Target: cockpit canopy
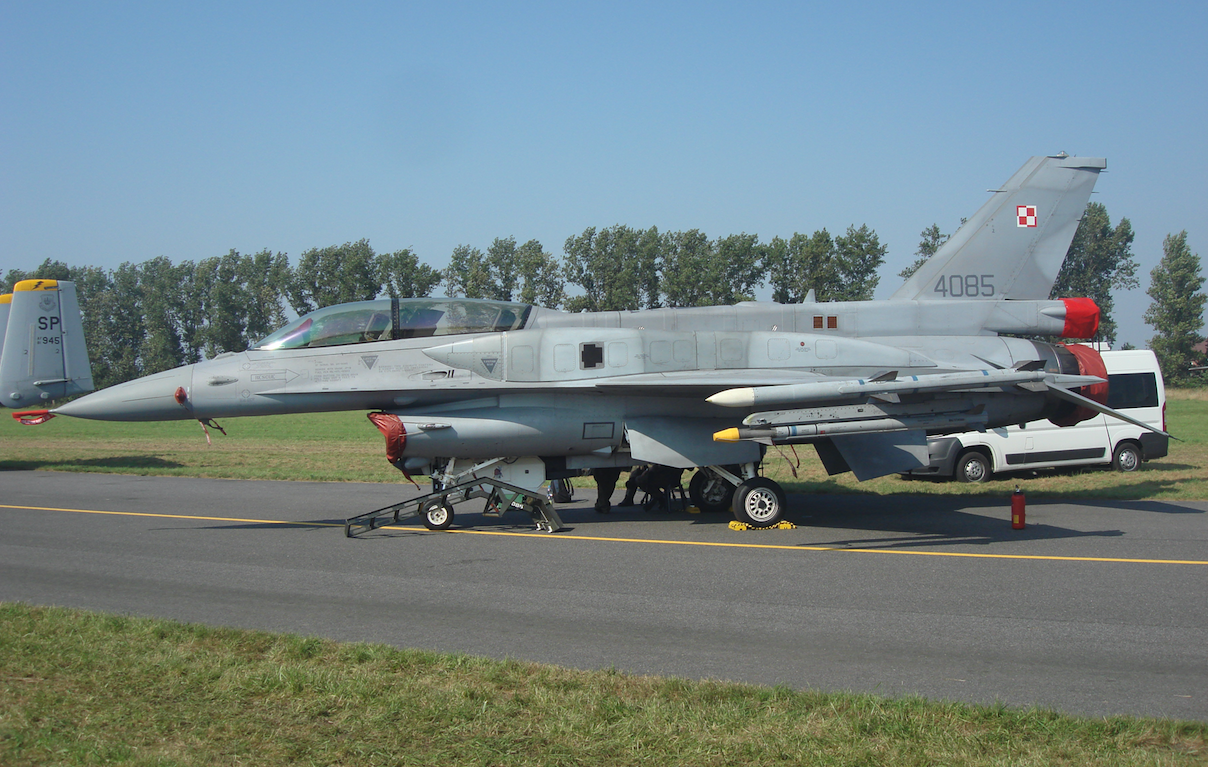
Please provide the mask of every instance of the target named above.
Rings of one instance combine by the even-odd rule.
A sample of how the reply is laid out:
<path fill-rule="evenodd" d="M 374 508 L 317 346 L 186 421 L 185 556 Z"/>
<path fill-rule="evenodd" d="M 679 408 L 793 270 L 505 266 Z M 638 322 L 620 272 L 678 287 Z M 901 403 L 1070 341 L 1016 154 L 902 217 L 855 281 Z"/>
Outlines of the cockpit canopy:
<path fill-rule="evenodd" d="M 314 311 L 285 326 L 253 345 L 251 349 L 268 350 L 321 347 L 420 337 L 517 330 L 524 327 L 532 307 L 526 304 L 489 300 L 450 298 L 416 298 L 412 299 L 383 299 L 334 305 Z"/>

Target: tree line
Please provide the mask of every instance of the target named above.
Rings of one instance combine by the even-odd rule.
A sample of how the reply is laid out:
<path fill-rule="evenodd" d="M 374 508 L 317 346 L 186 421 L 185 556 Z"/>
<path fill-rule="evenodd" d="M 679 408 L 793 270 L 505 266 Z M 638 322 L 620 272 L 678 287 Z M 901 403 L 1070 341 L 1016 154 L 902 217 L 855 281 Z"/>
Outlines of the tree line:
<path fill-rule="evenodd" d="M 226 255 L 175 264 L 163 256 L 139 264 L 125 263 L 111 270 L 47 260 L 32 271 L 9 270 L 2 281 L 5 293 L 23 278 L 69 279 L 76 282 L 95 381 L 100 388 L 230 351 L 242 351 L 286 322 L 289 309 L 300 315 L 331 304 L 386 297 L 427 297 L 440 287 L 447 296 L 519 301 L 573 312 L 720 305 L 753 299 L 757 290 L 768 286 L 775 302 L 800 303 L 812 289 L 818 301 L 865 300 L 873 297 L 887 250 L 867 224 L 833 237 L 826 229 L 766 241 L 747 233 L 711 238 L 699 230 L 664 232 L 619 225 L 589 229 L 566 240 L 558 259 L 534 239 L 519 245 L 514 237 L 497 238 L 485 249 L 459 244 L 443 271 L 422 263 L 409 248 L 380 255 L 364 240 L 304 251 L 294 266 L 286 254 L 266 249 L 251 255 L 232 250 Z M 1052 297 L 1089 296 L 1102 310 L 1101 338 L 1115 341 L 1112 289 L 1136 287 L 1136 263 L 1131 254 L 1133 235 L 1128 218 L 1113 227 L 1104 205 L 1089 204 L 1053 289 Z M 1167 238 L 1173 261 L 1163 260 L 1151 275 L 1155 304 L 1145 321 L 1184 328 L 1173 335 L 1160 328 L 1154 343 L 1169 381 L 1186 370 L 1202 318 L 1203 294 L 1195 305 L 1199 260 L 1186 249 L 1186 233 Z M 906 279 L 949 238 L 934 224 L 923 231 L 914 263 L 899 275 Z"/>
<path fill-rule="evenodd" d="M 826 230 L 764 244 L 754 235 L 743 234 L 711 239 L 699 231 L 669 232 L 618 225 L 604 229 L 591 228 L 566 240 L 560 261 L 534 239 L 519 245 L 513 237 L 496 238 L 485 251 L 466 245 L 456 247 L 444 271 L 424 264 L 409 248 L 381 255 L 366 240 L 306 250 L 293 266 L 286 254 L 266 249 L 250 255 L 233 250 L 222 256 L 176 264 L 162 256 L 137 264 L 127 262 L 114 269 L 71 265 L 48 259 L 31 271 L 12 269 L 3 276 L 4 293 L 19 281 L 38 277 L 76 282 L 94 379 L 100 388 L 231 351 L 242 351 L 286 322 L 289 309 L 300 315 L 332 304 L 386 297 L 427 297 L 441 286 L 447 296 L 517 301 L 575 312 L 726 304 L 754 298 L 770 263 L 775 294 L 796 301 L 813 284 L 820 300 L 871 297 L 886 250 L 869 227 L 850 227 L 846 235 L 832 238 Z"/>

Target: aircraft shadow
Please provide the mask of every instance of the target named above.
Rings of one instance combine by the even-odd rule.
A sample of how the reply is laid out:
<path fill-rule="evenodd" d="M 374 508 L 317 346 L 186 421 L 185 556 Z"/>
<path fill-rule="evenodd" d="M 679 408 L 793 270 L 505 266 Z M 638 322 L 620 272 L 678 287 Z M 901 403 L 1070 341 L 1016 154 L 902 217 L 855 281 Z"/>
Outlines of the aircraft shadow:
<path fill-rule="evenodd" d="M 1083 537 L 1117 537 L 1125 534 L 1119 530 L 1080 531 L 1048 524 L 1031 524 L 1021 531 L 1010 529 L 1010 499 L 927 495 L 922 496 L 807 495 L 789 495 L 789 508 L 786 518 L 801 530 L 789 545 L 879 548 L 934 547 L 938 545 L 990 545 L 998 542 L 1061 539 Z M 689 514 L 678 511 L 645 511 L 638 507 L 614 507 L 609 515 L 596 514 L 589 505 L 576 504 L 558 507 L 569 532 L 572 522 L 597 530 L 606 528 L 610 521 L 687 522 L 693 526 L 728 526 L 734 517 L 728 513 Z M 1189 510 L 1156 502 L 1144 503 L 1093 502 L 1100 505 L 1147 511 L 1185 512 Z M 821 537 L 800 540 L 810 529 L 842 531 L 868 531 L 869 536 Z M 977 510 L 1002 509 L 998 518 Z M 750 542 L 789 543 L 783 539 L 760 539 Z M 466 525 L 471 526 L 481 520 L 466 518 Z M 498 522 L 482 519 L 483 524 Z"/>
<path fill-rule="evenodd" d="M 131 455 L 88 459 L 62 460 L 8 460 L 0 461 L 0 471 L 26 471 L 47 469 L 51 470 L 96 469 L 112 469 L 125 470 L 182 468 L 184 464 L 154 456 L 138 455 Z"/>
<path fill-rule="evenodd" d="M 344 528 L 344 519 L 322 519 L 320 520 L 309 520 L 287 521 L 271 523 L 267 522 L 261 523 L 257 522 L 225 524 L 221 525 L 208 525 L 199 529 L 214 530 L 238 530 L 242 531 L 259 530 L 292 530 L 301 529 L 317 531 L 329 531 L 337 528 Z"/>
<path fill-rule="evenodd" d="M 932 496 L 895 496 L 872 498 L 853 496 L 819 496 L 790 498 L 789 519 L 802 528 L 870 532 L 869 536 L 823 537 L 801 545 L 883 548 L 905 548 L 942 545 L 990 545 L 995 543 L 1063 539 L 1086 537 L 1118 537 L 1125 534 L 1120 530 L 1076 530 L 1051 524 L 1029 524 L 1022 530 L 1011 529 L 1010 498 Z M 1033 500 L 1029 505 L 1034 509 L 1039 503 Z M 1087 505 L 1101 505 L 1096 500 Z"/>
<path fill-rule="evenodd" d="M 1118 537 L 1125 534 L 1121 530 L 1075 530 L 1051 524 L 1030 523 L 1023 531 L 1010 528 L 1010 502 L 1008 497 L 920 495 L 914 496 L 815 495 L 790 494 L 787 519 L 799 528 L 794 545 L 865 548 L 904 548 L 952 545 L 990 545 L 995 543 L 1094 537 Z M 579 501 L 555 506 L 565 525 L 561 532 L 606 531 L 611 522 L 663 522 L 701 526 L 728 526 L 733 519 L 730 513 L 707 513 L 691 514 L 678 510 L 644 510 L 640 507 L 614 507 L 609 514 L 597 514 L 588 501 Z M 534 532 L 534 526 L 526 514 L 518 511 L 507 512 L 503 517 L 488 517 L 473 510 L 456 514 L 455 529 L 506 532 Z M 1082 505 L 1151 513 L 1184 514 L 1208 514 L 1207 510 L 1154 501 L 1080 500 Z M 206 526 L 213 530 L 304 529 L 329 532 L 343 526 L 343 518 L 272 523 L 240 523 Z M 438 534 L 425 528 L 417 518 L 358 534 L 357 539 L 391 539 L 406 536 Z M 810 529 L 867 533 L 836 538 L 823 535 L 808 537 Z M 1030 509 L 1055 500 L 1046 496 L 1045 501 L 1030 500 Z M 780 539 L 768 543 L 786 543 Z M 803 533 L 809 540 L 799 540 Z"/>
<path fill-rule="evenodd" d="M 1154 472 L 1155 476 L 1136 482 L 1137 475 L 1122 475 L 1112 470 L 1093 467 L 1077 467 L 1060 470 L 1026 470 L 1014 473 L 997 473 L 983 484 L 966 487 L 979 495 L 938 495 L 923 489 L 929 486 L 951 484 L 950 480 L 927 477 L 916 477 L 904 481 L 887 496 L 882 490 L 853 488 L 829 481 L 787 482 L 782 484 L 789 495 L 829 495 L 872 498 L 898 497 L 963 498 L 969 500 L 995 497 L 985 494 L 990 491 L 1008 496 L 1017 484 L 1026 493 L 1035 493 L 1047 499 L 1066 499 L 1079 502 L 1099 502 L 1103 500 L 1142 501 L 1162 492 L 1176 490 L 1185 482 L 1185 478 L 1172 477 L 1168 478 L 1159 475 L 1197 468 L 1186 464 L 1163 464 L 1144 467 L 1144 473 Z M 1075 476 L 1082 474 L 1099 474 L 1102 481 L 1097 481 L 1093 494 L 1085 488 L 1031 490 L 1028 485 L 1029 481 L 1036 478 Z"/>

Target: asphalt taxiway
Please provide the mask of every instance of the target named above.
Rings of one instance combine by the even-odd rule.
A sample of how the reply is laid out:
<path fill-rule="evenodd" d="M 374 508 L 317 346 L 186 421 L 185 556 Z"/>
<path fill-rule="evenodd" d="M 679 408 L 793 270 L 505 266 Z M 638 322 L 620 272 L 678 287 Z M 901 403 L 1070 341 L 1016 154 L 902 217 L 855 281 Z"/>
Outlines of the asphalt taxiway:
<path fill-rule="evenodd" d="M 1120 713 L 1208 720 L 1208 502 L 1029 502 L 1027 530 L 1011 530 L 1008 495 L 992 500 L 944 496 L 790 496 L 792 530 L 732 531 L 728 515 L 648 514 L 632 507 L 597 516 L 586 499 L 557 507 L 568 529 L 552 535 L 532 533 L 525 514 L 482 518 L 479 500 L 460 507 L 455 532 L 429 532 L 415 521 L 345 539 L 342 519 L 418 493 L 409 485 L 239 481 L 11 471 L 0 473 L 0 599 L 503 657 L 509 656 L 586 669 L 608 667 L 644 673 L 1026 706 L 1037 705 L 1090 716 Z"/>

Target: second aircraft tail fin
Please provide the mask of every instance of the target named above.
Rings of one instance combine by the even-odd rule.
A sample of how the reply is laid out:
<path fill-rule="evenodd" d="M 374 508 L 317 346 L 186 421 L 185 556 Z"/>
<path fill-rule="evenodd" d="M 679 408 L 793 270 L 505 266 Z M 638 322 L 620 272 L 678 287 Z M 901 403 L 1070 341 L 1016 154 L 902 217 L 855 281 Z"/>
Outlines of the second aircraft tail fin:
<path fill-rule="evenodd" d="M 1074 157 L 1063 155 L 1030 158 L 963 226 L 890 297 L 897 300 L 942 300 L 948 298 L 977 298 L 1047 300 L 1099 174 L 1107 166 L 1104 158 Z"/>
<path fill-rule="evenodd" d="M 17 283 L 9 299 L 6 327 L 2 328 L 3 343 L 0 347 L 0 404 L 13 408 L 33 407 L 51 400 L 92 391 L 94 387 L 74 283 L 54 280 L 26 280 Z"/>

